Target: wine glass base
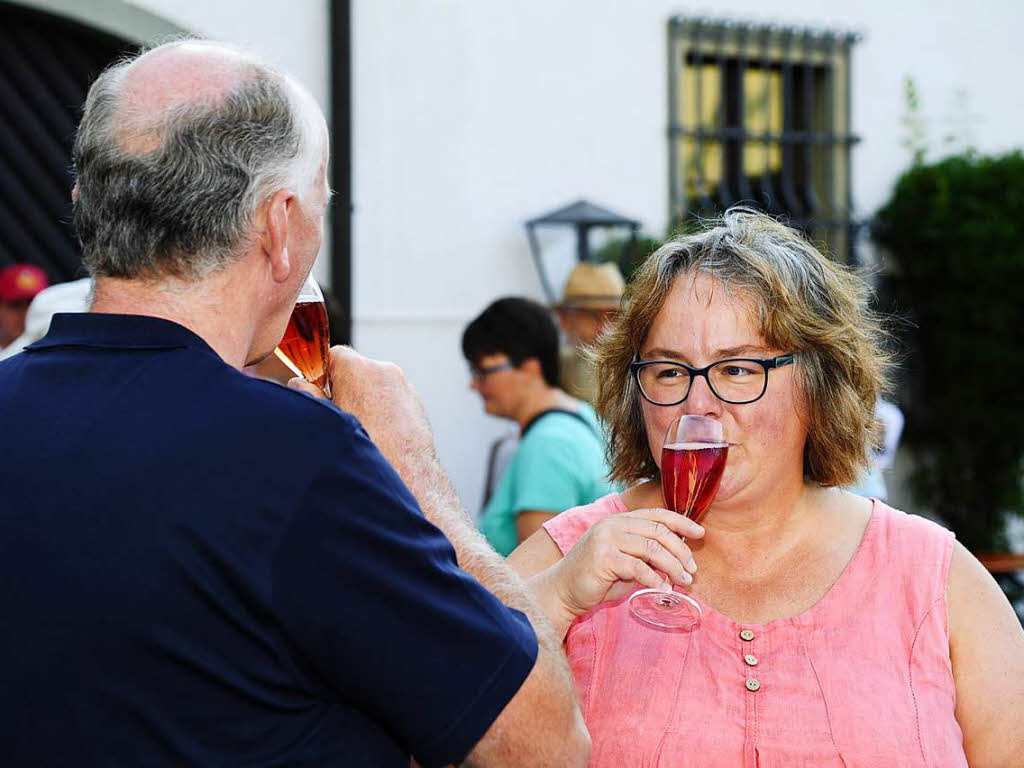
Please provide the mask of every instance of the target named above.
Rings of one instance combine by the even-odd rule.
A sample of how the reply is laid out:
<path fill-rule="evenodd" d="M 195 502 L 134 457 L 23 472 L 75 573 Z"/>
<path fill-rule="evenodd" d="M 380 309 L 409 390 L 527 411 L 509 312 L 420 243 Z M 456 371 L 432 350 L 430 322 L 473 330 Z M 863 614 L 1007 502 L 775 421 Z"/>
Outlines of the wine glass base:
<path fill-rule="evenodd" d="M 643 589 L 632 594 L 629 599 L 630 610 L 634 616 L 646 623 L 665 628 L 689 628 L 700 622 L 702 611 L 699 604 L 688 596 L 672 591 L 666 591 L 655 589 Z"/>

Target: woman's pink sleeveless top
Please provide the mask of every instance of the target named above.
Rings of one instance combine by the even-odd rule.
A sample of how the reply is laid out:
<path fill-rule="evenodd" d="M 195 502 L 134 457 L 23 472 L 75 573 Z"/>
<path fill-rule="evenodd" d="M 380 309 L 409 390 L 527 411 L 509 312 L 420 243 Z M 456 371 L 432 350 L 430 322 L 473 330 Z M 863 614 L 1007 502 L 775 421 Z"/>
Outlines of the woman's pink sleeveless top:
<path fill-rule="evenodd" d="M 949 653 L 946 587 L 953 542 L 951 533 L 920 517 L 907 515 L 876 501 L 861 544 L 839 579 L 818 603 L 800 615 L 761 625 L 738 623 L 702 603 L 703 620 L 691 630 L 663 630 L 640 623 L 629 612 L 626 602 L 606 603 L 573 623 L 566 638 L 566 649 L 593 742 L 592 768 L 967 768 L 960 727 L 954 717 L 955 692 Z M 564 553 L 602 516 L 627 511 L 617 493 L 560 514 L 543 526 Z"/>

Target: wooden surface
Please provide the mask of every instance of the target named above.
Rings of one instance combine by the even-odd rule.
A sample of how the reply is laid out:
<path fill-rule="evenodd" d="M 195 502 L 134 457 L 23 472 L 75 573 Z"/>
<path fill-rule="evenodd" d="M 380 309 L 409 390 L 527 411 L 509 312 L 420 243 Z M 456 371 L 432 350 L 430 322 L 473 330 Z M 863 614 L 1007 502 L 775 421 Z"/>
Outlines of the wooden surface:
<path fill-rule="evenodd" d="M 978 553 L 976 556 L 983 565 L 992 573 L 1010 573 L 1018 571 L 1024 571 L 1024 554 L 998 553 Z"/>

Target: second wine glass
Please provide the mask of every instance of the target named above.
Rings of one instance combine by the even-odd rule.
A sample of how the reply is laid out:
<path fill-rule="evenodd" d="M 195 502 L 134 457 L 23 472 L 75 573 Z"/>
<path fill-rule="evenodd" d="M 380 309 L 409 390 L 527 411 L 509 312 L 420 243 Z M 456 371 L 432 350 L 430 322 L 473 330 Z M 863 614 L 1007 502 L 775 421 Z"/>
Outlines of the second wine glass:
<path fill-rule="evenodd" d="M 331 384 L 328 370 L 330 335 L 327 312 L 323 295 L 319 286 L 310 273 L 303 285 L 287 325 L 284 335 L 274 352 L 293 373 L 320 387 L 327 397 L 331 398 Z"/>

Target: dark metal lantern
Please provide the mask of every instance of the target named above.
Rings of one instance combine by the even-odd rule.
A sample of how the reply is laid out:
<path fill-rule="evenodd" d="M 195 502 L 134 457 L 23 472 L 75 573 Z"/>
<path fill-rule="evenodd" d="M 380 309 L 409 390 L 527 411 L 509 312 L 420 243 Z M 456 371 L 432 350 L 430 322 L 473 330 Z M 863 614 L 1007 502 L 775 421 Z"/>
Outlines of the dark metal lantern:
<path fill-rule="evenodd" d="M 577 236 L 577 259 L 582 262 L 591 260 L 588 232 L 592 227 L 620 227 L 629 229 L 630 251 L 636 238 L 639 222 L 584 200 L 579 200 L 547 214 L 528 220 L 526 226 L 532 255 L 539 274 L 542 286 L 549 303 L 555 303 L 558 298 L 554 291 L 543 263 L 541 251 L 536 232 L 537 226 L 557 226 L 574 228 Z"/>

